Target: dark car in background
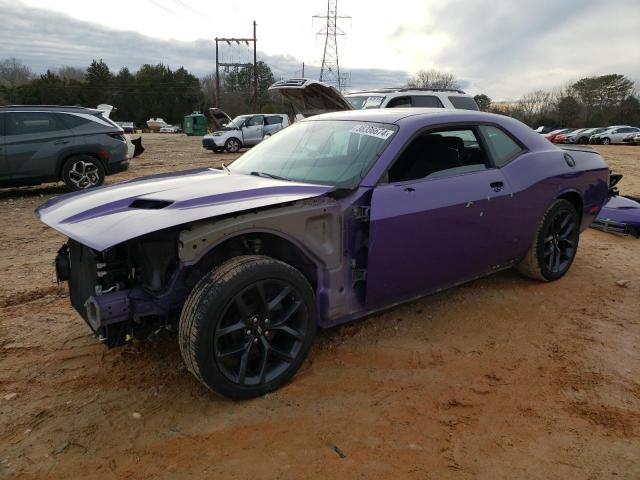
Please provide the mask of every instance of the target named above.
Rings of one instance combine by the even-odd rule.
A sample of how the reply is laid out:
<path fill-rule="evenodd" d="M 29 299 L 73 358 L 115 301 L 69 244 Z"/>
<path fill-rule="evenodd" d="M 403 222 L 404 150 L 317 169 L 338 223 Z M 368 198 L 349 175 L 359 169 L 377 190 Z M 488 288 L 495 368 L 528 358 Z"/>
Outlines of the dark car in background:
<path fill-rule="evenodd" d="M 128 148 L 123 129 L 104 116 L 102 111 L 80 107 L 44 106 L 2 106 L 0 110 L 0 187 L 36 185 L 41 183 L 62 181 L 73 191 L 101 185 L 107 175 L 127 169 L 129 164 Z"/>

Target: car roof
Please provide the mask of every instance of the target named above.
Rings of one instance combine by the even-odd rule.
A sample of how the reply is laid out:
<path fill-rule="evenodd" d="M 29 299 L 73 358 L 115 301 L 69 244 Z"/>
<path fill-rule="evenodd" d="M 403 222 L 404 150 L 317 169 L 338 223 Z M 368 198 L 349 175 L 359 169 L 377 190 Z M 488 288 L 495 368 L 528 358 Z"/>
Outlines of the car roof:
<path fill-rule="evenodd" d="M 396 123 L 401 120 L 408 117 L 426 117 L 433 118 L 435 122 L 445 118 L 450 122 L 452 117 L 459 117 L 463 122 L 470 118 L 477 121 L 487 120 L 493 121 L 495 117 L 504 117 L 502 116 L 480 111 L 439 108 L 422 108 L 408 107 L 406 108 L 391 108 L 343 111 L 326 113 L 306 118 L 301 121 L 314 120 L 339 120 L 366 121 L 384 123 Z"/>
<path fill-rule="evenodd" d="M 520 140 L 525 146 L 533 151 L 557 150 L 557 147 L 526 125 L 518 120 L 508 116 L 479 111 L 455 109 L 433 108 L 390 108 L 386 109 L 354 110 L 321 114 L 306 118 L 298 122 L 330 120 L 373 122 L 396 124 L 409 131 L 421 129 L 427 127 L 463 125 L 485 124 L 494 125 L 506 130 Z"/>
<path fill-rule="evenodd" d="M 459 89 L 439 88 L 431 88 L 409 87 L 394 87 L 390 88 L 386 88 L 366 90 L 356 91 L 346 93 L 345 97 L 354 95 L 373 94 L 405 93 L 408 92 L 418 93 L 427 92 L 427 93 L 440 92 L 467 95 L 465 91 Z"/>
<path fill-rule="evenodd" d="M 102 112 L 101 110 L 93 109 L 80 106 L 70 106 L 48 105 L 6 105 L 4 106 L 0 106 L 0 111 L 38 111 L 67 112 L 80 112 L 93 114 Z"/>

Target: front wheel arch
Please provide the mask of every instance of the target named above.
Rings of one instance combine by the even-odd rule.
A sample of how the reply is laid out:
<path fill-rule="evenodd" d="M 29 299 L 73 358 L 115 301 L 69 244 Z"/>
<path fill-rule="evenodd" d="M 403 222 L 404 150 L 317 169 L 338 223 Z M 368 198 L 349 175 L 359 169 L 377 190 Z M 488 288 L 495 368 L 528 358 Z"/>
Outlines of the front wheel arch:
<path fill-rule="evenodd" d="M 224 239 L 209 246 L 194 263 L 192 267 L 202 274 L 208 272 L 218 265 L 234 257 L 245 255 L 258 254 L 279 260 L 292 266 L 301 272 L 317 294 L 321 264 L 299 245 L 290 240 L 272 232 L 251 230 L 237 233 L 233 237 Z"/>

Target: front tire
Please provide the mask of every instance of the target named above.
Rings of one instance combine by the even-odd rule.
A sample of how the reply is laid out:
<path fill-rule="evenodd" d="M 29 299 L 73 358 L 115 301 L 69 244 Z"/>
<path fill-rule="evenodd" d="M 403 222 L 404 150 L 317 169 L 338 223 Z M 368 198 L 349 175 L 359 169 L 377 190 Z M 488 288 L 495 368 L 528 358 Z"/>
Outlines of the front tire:
<path fill-rule="evenodd" d="M 601 142 L 604 145 L 610 145 L 611 143 L 611 139 L 607 138 L 603 138 Z"/>
<path fill-rule="evenodd" d="M 579 240 L 579 217 L 574 207 L 568 200 L 558 199 L 552 205 L 545 214 L 535 235 L 531 246 L 526 256 L 516 268 L 523 274 L 531 278 L 543 281 L 554 281 L 564 276 L 572 265 L 577 251 Z"/>
<path fill-rule="evenodd" d="M 299 271 L 287 264 L 269 257 L 252 255 L 236 257 L 220 265 L 200 280 L 189 296 L 183 308 L 179 326 L 180 349 L 187 368 L 208 388 L 221 395 L 236 399 L 245 399 L 263 395 L 286 384 L 301 366 L 309 351 L 316 334 L 316 310 L 313 290 L 305 278 Z"/>
<path fill-rule="evenodd" d="M 227 152 L 232 153 L 237 153 L 241 148 L 241 143 L 238 139 L 234 138 L 229 138 L 225 143 L 225 148 Z"/>
<path fill-rule="evenodd" d="M 64 164 L 62 168 L 62 179 L 69 189 L 73 191 L 77 191 L 102 185 L 105 179 L 105 170 L 101 162 L 95 158 L 88 155 L 77 155 L 68 159 Z"/>

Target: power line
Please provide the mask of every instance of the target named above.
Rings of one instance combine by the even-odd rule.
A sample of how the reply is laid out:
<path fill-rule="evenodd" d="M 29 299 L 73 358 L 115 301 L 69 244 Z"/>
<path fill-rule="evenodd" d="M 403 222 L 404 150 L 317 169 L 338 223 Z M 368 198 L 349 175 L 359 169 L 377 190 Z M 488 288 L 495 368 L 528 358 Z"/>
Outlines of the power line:
<path fill-rule="evenodd" d="M 181 0 L 173 0 L 174 3 L 190 11 L 194 14 L 197 15 L 200 20 L 203 18 L 209 22 L 214 22 L 208 16 L 202 13 L 198 10 L 194 8 L 190 5 Z"/>
<path fill-rule="evenodd" d="M 179 18 L 183 18 L 182 17 L 172 10 L 159 3 L 155 0 L 149 0 L 149 2 L 158 7 L 175 16 Z"/>

